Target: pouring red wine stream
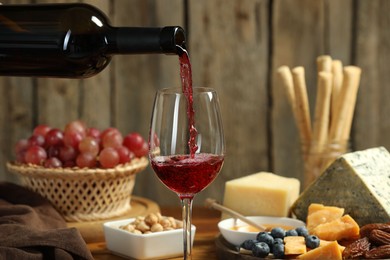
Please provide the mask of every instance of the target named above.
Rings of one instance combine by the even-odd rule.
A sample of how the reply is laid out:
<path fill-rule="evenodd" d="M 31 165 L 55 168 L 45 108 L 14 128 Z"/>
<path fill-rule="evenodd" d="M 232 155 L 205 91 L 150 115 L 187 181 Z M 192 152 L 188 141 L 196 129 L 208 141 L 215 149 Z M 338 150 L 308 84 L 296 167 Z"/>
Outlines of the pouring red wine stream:
<path fill-rule="evenodd" d="M 195 112 L 193 106 L 193 97 L 192 76 L 192 72 L 191 65 L 189 57 L 188 52 L 180 46 L 177 46 L 178 50 L 179 59 L 180 65 L 180 74 L 182 85 L 182 91 L 186 97 L 187 101 L 187 112 L 189 127 L 189 139 L 188 143 L 190 151 L 191 158 L 193 159 L 195 156 L 195 152 L 197 151 L 198 147 L 196 143 L 197 130 L 195 126 Z"/>

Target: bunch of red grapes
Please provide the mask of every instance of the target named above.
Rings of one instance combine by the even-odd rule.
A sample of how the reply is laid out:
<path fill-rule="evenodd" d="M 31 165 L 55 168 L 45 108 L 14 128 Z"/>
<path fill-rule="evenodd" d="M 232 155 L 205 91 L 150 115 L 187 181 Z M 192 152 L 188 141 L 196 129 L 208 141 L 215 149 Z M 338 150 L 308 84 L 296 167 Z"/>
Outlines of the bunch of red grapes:
<path fill-rule="evenodd" d="M 46 125 L 39 125 L 34 128 L 33 133 L 28 139 L 22 139 L 17 142 L 15 146 L 15 150 L 16 160 L 18 163 L 39 165 L 48 168 L 68 167 L 91 168 L 113 168 L 120 164 L 130 163 L 133 158 L 146 156 L 148 152 L 148 145 L 144 138 L 138 133 L 134 132 L 127 135 L 123 136 L 118 129 L 111 127 L 101 131 L 92 127 L 87 127 L 85 123 L 79 120 L 70 122 L 66 125 L 63 131 L 57 128 L 52 128 Z"/>

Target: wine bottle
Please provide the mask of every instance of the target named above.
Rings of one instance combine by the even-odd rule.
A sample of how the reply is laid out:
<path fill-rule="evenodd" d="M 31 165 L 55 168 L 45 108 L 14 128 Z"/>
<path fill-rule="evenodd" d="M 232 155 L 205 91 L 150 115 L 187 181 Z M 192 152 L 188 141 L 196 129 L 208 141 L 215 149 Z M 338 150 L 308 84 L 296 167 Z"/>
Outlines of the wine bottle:
<path fill-rule="evenodd" d="M 114 27 L 110 25 L 109 20 L 100 10 L 91 5 L 80 3 L 70 4 L 37 4 L 15 5 L 0 5 L 0 75 L 7 76 L 52 77 L 77 78 L 87 78 L 100 72 L 108 65 L 113 55 L 120 54 L 143 54 L 154 53 L 177 54 L 180 50 L 178 46 L 185 47 L 185 31 L 180 27 L 176 26 L 160 27 Z"/>

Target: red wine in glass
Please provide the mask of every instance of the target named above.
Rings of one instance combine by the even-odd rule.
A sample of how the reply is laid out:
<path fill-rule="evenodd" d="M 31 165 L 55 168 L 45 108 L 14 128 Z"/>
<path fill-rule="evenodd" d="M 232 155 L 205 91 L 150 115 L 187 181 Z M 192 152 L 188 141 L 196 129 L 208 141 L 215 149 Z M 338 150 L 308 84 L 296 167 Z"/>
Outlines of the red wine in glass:
<path fill-rule="evenodd" d="M 194 157 L 188 155 L 176 156 L 166 156 L 158 157 L 151 163 L 154 170 L 160 180 L 170 189 L 178 194 L 181 199 L 186 198 L 192 198 L 198 193 L 208 186 L 217 176 L 223 164 L 224 157 L 211 154 L 201 153 L 194 155 Z"/>

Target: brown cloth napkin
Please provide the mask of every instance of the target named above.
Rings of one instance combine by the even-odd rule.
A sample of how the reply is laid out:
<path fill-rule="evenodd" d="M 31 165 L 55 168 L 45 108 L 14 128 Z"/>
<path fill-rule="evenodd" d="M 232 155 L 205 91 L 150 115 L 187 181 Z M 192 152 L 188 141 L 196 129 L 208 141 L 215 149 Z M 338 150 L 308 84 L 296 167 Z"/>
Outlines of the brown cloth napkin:
<path fill-rule="evenodd" d="M 0 259 L 13 260 L 25 259 L 40 260 L 62 260 L 73 259 L 88 260 L 93 258 L 79 232 L 76 228 L 67 228 L 66 222 L 63 218 L 55 209 L 50 202 L 38 194 L 18 185 L 7 182 L 0 182 Z"/>

